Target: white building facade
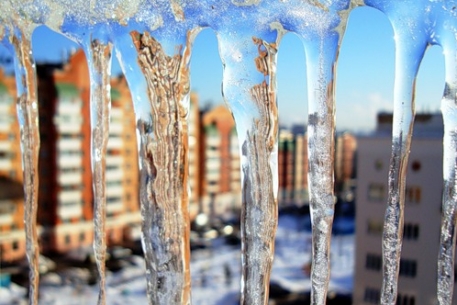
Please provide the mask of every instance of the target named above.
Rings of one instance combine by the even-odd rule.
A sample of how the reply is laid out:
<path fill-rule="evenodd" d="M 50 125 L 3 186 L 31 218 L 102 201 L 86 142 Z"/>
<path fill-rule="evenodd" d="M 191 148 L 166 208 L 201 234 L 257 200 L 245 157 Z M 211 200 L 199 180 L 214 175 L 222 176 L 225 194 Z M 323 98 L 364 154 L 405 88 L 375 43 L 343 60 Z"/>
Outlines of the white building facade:
<path fill-rule="evenodd" d="M 437 260 L 440 235 L 441 213 L 441 201 L 443 184 L 442 165 L 443 147 L 442 149 L 443 126 L 440 114 L 417 115 L 411 151 L 407 168 L 404 222 L 404 234 L 400 267 L 397 305 L 431 305 L 436 303 Z M 384 218 L 388 194 L 388 175 L 391 152 L 391 132 L 388 127 L 390 119 L 378 117 L 378 130 L 374 136 L 358 138 L 357 178 L 356 255 L 353 304 L 379 304 L 382 282 L 382 235 Z"/>

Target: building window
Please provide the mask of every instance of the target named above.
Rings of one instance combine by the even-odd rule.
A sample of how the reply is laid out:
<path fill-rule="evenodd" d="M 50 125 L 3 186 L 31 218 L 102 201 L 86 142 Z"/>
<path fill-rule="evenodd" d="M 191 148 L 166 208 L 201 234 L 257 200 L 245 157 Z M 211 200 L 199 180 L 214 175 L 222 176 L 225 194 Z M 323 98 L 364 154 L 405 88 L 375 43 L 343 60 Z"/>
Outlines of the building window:
<path fill-rule="evenodd" d="M 375 220 L 368 220 L 367 225 L 367 233 L 371 235 L 381 235 L 383 231 L 383 221 Z"/>
<path fill-rule="evenodd" d="M 82 231 L 79 235 L 79 240 L 80 242 L 84 242 L 85 240 L 85 233 L 83 232 Z"/>
<path fill-rule="evenodd" d="M 373 201 L 384 201 L 385 199 L 385 190 L 386 190 L 384 185 L 380 183 L 371 183 L 368 187 L 368 200 Z"/>
<path fill-rule="evenodd" d="M 419 204 L 421 201 L 421 187 L 419 186 L 407 186 L 405 190 L 405 199 L 406 203 L 417 204 Z"/>
<path fill-rule="evenodd" d="M 69 235 L 65 235 L 64 241 L 66 245 L 69 245 L 71 241 L 70 236 Z"/>
<path fill-rule="evenodd" d="M 397 297 L 396 305 L 415 305 L 415 298 L 414 296 L 398 294 Z"/>
<path fill-rule="evenodd" d="M 369 270 L 380 271 L 382 266 L 382 260 L 381 255 L 373 254 L 369 254 L 369 252 L 366 256 L 366 261 L 365 268 Z"/>
<path fill-rule="evenodd" d="M 411 167 L 413 171 L 413 172 L 417 172 L 420 171 L 421 167 L 421 162 L 417 160 L 416 160 L 412 162 Z"/>
<path fill-rule="evenodd" d="M 19 245 L 18 241 L 13 241 L 12 245 L 12 249 L 14 250 L 18 250 L 19 249 Z"/>
<path fill-rule="evenodd" d="M 405 259 L 401 259 L 400 262 L 400 266 L 399 275 L 405 277 L 413 278 L 416 277 L 417 271 L 417 262 L 414 260 Z"/>
<path fill-rule="evenodd" d="M 419 225 L 417 224 L 406 223 L 404 226 L 404 231 L 403 238 L 407 240 L 417 240 L 419 237 Z"/>
<path fill-rule="evenodd" d="M 370 304 L 378 304 L 380 300 L 380 290 L 375 288 L 366 287 L 365 289 L 364 296 L 364 302 Z"/>
<path fill-rule="evenodd" d="M 380 159 L 379 159 L 375 161 L 375 168 L 377 171 L 381 171 L 383 168 L 383 161 Z"/>

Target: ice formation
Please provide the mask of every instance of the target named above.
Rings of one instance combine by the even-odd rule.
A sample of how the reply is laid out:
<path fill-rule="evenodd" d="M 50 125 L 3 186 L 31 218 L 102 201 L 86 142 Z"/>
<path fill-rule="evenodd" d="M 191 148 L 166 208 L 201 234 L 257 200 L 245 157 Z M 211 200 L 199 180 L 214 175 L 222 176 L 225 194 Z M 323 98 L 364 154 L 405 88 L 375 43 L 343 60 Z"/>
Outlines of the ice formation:
<path fill-rule="evenodd" d="M 105 205 L 105 156 L 109 126 L 110 90 L 109 86 L 111 53 L 114 47 L 131 90 L 137 120 L 141 174 L 142 241 L 145 252 L 149 301 L 153 304 L 190 304 L 188 185 L 188 146 L 187 115 L 189 111 L 190 76 L 189 65 L 193 41 L 201 28 L 210 26 L 217 34 L 221 59 L 224 65 L 223 95 L 235 118 L 240 143 L 242 191 L 243 195 L 242 224 L 242 304 L 266 304 L 268 300 L 268 285 L 274 253 L 274 241 L 277 222 L 277 152 L 278 112 L 276 102 L 276 57 L 282 35 L 288 31 L 297 33 L 302 39 L 306 54 L 309 108 L 309 126 L 310 202 L 313 230 L 312 304 L 324 304 L 330 275 L 330 241 L 334 209 L 333 176 L 335 117 L 334 87 L 337 56 L 349 13 L 354 6 L 365 5 L 374 7 L 385 13 L 394 28 L 396 47 L 396 65 L 392 156 L 389 174 L 389 192 L 383 238 L 384 270 L 381 304 L 395 304 L 401 247 L 406 170 L 414 118 L 414 85 L 419 65 L 428 45 L 435 44 L 443 46 L 446 68 L 446 87 L 442 102 L 445 130 L 443 218 L 438 263 L 438 299 L 440 304 L 452 304 L 456 214 L 457 118 L 456 100 L 457 84 L 456 67 L 457 33 L 456 2 L 447 0 L 325 0 L 258 0 L 254 1 L 176 0 L 97 1 L 71 0 L 4 0 L 0 14 L 0 39 L 14 53 L 18 96 L 18 117 L 21 128 L 21 143 L 23 151 L 27 253 L 31 268 L 30 304 L 38 303 L 37 241 L 36 218 L 38 182 L 37 167 L 39 145 L 37 92 L 30 38 L 35 26 L 44 24 L 78 42 L 85 51 L 90 69 L 91 90 L 92 159 L 95 201 L 95 233 L 94 250 L 100 276 L 99 304 L 105 304 L 104 279 L 106 243 L 104 233 Z"/>

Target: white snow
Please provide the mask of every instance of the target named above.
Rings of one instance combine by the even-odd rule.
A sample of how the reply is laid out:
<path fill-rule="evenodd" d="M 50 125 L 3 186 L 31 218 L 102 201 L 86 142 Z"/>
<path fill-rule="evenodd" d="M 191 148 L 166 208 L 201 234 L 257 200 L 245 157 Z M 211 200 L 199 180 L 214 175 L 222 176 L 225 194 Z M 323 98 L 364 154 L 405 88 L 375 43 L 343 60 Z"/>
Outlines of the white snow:
<path fill-rule="evenodd" d="M 214 249 L 195 250 L 192 254 L 191 268 L 192 280 L 192 304 L 205 305 L 215 304 L 222 305 L 228 305 L 239 304 L 240 278 L 241 264 L 239 247 L 224 245 L 221 240 L 214 240 Z M 303 229 L 303 220 L 295 216 L 282 216 L 279 220 L 276 243 L 275 259 L 271 278 L 271 282 L 278 284 L 284 288 L 293 292 L 301 292 L 310 291 L 311 285 L 309 277 L 303 270 L 304 265 L 310 262 L 311 256 L 311 234 Z M 76 272 L 76 268 L 71 268 L 67 272 L 56 274 L 50 273 L 42 277 L 40 289 L 40 304 L 78 305 L 83 304 L 96 304 L 98 296 L 98 285 L 90 286 L 83 283 L 87 271 Z M 137 256 L 132 256 L 129 266 L 116 273 L 107 273 L 107 304 L 147 304 L 144 260 Z M 348 294 L 352 292 L 354 259 L 354 235 L 349 235 L 333 236 L 332 247 L 332 268 L 329 292 L 334 292 Z M 21 295 L 24 303 L 25 288 L 12 284 L 10 289 L 0 288 L 0 304 L 20 304 Z M 71 276 L 76 277 L 71 281 Z"/>

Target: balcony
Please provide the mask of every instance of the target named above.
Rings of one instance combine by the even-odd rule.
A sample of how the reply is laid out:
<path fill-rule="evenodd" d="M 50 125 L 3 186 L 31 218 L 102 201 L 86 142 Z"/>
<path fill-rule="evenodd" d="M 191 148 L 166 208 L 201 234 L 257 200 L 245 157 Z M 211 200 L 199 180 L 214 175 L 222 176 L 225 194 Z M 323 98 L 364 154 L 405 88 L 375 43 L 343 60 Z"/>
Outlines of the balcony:
<path fill-rule="evenodd" d="M 118 137 L 110 137 L 108 141 L 108 149 L 117 149 L 119 150 L 123 148 L 123 142 L 122 138 Z"/>
<path fill-rule="evenodd" d="M 58 208 L 58 216 L 62 219 L 78 218 L 82 217 L 83 213 L 82 206 L 80 203 L 73 203 L 75 204 L 68 205 L 64 205 L 60 204 Z"/>
<path fill-rule="evenodd" d="M 112 185 L 114 186 L 107 185 L 106 188 L 106 196 L 109 197 L 122 197 L 124 193 L 124 190 L 122 184 L 118 184 L 120 185 Z"/>
<path fill-rule="evenodd" d="M 11 141 L 5 140 L 0 140 L 0 152 L 7 152 L 11 149 L 12 145 L 11 146 Z"/>
<path fill-rule="evenodd" d="M 81 140 L 77 138 L 71 139 L 67 139 L 63 138 L 58 141 L 58 149 L 61 151 L 71 151 L 69 150 L 76 151 L 80 151 L 82 148 L 81 144 Z"/>
<path fill-rule="evenodd" d="M 11 123 L 0 118 L 0 133 L 6 133 L 10 131 L 11 129 Z"/>
<path fill-rule="evenodd" d="M 221 143 L 221 137 L 219 136 L 208 136 L 206 139 L 206 143 L 205 141 L 206 146 L 212 146 L 219 147 Z"/>
<path fill-rule="evenodd" d="M 60 134 L 79 134 L 81 131 L 82 127 L 81 122 L 74 122 L 76 121 L 70 122 L 65 122 L 58 119 L 57 120 L 56 118 L 55 123 L 58 127 L 57 128 Z"/>
<path fill-rule="evenodd" d="M 82 199 L 82 191 L 78 190 L 76 191 L 63 191 L 59 192 L 58 197 L 59 202 L 64 205 L 69 202 L 80 202 Z"/>
<path fill-rule="evenodd" d="M 114 135 L 118 136 L 122 134 L 124 128 L 122 122 L 120 122 L 116 121 L 115 123 L 111 123 L 109 129 L 109 131 L 110 135 Z"/>
<path fill-rule="evenodd" d="M 3 225 L 11 225 L 13 222 L 13 216 L 15 212 L 16 208 L 15 202 L 11 200 L 0 200 L 0 226 Z"/>
<path fill-rule="evenodd" d="M 68 103 L 59 102 L 57 108 L 57 114 L 60 115 L 70 115 L 74 117 L 76 115 L 81 114 L 82 108 L 82 103 L 80 102 L 66 102 Z"/>
<path fill-rule="evenodd" d="M 110 170 L 106 171 L 106 182 L 118 181 L 122 181 L 123 179 L 123 171 L 120 169 L 113 169 L 115 170 Z"/>
<path fill-rule="evenodd" d="M 58 183 L 62 185 L 78 185 L 82 183 L 82 176 L 81 172 L 77 172 L 73 173 L 64 173 L 59 175 L 58 178 Z"/>
<path fill-rule="evenodd" d="M 2 101 L 1 103 L 0 101 L 0 113 L 1 115 L 5 115 L 9 114 L 13 115 L 13 109 L 14 109 L 11 104 L 7 104 Z"/>
<path fill-rule="evenodd" d="M 123 157 L 121 156 L 117 156 L 109 155 L 109 153 L 106 157 L 106 166 L 109 167 L 118 167 L 122 166 L 123 162 Z"/>
<path fill-rule="evenodd" d="M 58 161 L 57 161 L 59 168 L 64 169 L 68 168 L 81 167 L 82 165 L 82 158 L 79 156 L 63 155 L 62 157 L 62 155 L 58 157 Z"/>
<path fill-rule="evenodd" d="M 0 171 L 8 171 L 12 169 L 12 164 L 13 166 L 11 159 L 2 159 L 4 158 L 0 159 Z"/>

